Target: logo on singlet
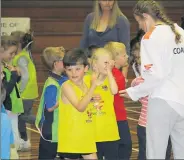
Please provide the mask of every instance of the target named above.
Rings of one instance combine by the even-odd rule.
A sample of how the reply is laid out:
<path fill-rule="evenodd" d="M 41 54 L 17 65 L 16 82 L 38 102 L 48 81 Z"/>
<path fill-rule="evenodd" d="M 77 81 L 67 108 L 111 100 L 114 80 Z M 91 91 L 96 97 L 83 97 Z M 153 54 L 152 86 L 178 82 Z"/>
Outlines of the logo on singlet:
<path fill-rule="evenodd" d="M 173 51 L 174 54 L 184 54 L 184 47 L 177 47 L 179 48 L 174 48 Z"/>

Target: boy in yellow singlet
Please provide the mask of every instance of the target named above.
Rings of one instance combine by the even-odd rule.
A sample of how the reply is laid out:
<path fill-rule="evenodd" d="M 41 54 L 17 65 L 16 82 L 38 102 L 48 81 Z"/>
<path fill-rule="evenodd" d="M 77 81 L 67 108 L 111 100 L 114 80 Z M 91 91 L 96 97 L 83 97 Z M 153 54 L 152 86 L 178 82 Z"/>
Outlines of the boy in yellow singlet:
<path fill-rule="evenodd" d="M 114 95 L 118 92 L 118 87 L 112 73 L 112 69 L 114 65 L 114 62 L 112 61 L 112 57 L 111 53 L 107 50 L 103 48 L 98 48 L 100 49 L 95 49 L 94 53 L 93 51 L 91 66 L 92 64 L 93 73 L 91 79 L 92 84 L 93 82 L 96 78 L 94 78 L 97 74 L 99 83 L 95 90 L 94 94 L 99 94 L 101 97 L 101 101 L 94 101 L 93 106 L 93 110 L 95 125 L 95 136 L 97 144 L 97 154 L 99 159 L 101 159 L 105 156 L 105 159 L 117 159 L 118 157 L 118 145 L 119 135 L 113 103 L 114 99 Z"/>
<path fill-rule="evenodd" d="M 61 153 L 62 157 L 72 159 L 76 159 L 81 157 L 81 156 L 85 159 L 97 159 L 96 152 L 96 146 L 94 134 L 94 129 L 92 121 L 92 110 L 89 104 L 93 96 L 93 93 L 98 83 L 98 78 L 91 86 L 91 88 L 88 87 L 87 83 L 84 83 L 83 78 L 88 69 L 88 63 L 86 53 L 81 49 L 74 49 L 65 54 L 63 61 L 64 67 L 69 80 L 64 83 L 61 88 L 61 100 L 59 104 L 59 111 L 58 134 L 58 152 Z"/>

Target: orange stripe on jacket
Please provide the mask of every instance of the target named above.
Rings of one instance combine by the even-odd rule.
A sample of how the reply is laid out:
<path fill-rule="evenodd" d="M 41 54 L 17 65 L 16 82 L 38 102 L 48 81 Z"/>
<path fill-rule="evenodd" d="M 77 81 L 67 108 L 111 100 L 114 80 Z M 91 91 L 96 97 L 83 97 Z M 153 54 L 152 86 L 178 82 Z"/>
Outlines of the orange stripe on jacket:
<path fill-rule="evenodd" d="M 144 39 L 149 39 L 152 33 L 156 27 L 153 27 L 148 33 L 147 31 L 143 38 Z"/>

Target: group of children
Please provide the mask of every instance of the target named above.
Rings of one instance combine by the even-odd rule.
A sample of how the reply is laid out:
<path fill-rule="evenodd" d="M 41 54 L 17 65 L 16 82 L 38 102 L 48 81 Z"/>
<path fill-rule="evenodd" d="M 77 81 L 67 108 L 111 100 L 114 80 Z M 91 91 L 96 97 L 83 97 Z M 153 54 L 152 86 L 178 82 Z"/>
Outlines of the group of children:
<path fill-rule="evenodd" d="M 1 37 L 1 51 L 0 55 L 1 61 L 1 72 L 2 86 L 5 91 L 1 93 L 1 97 L 4 96 L 4 99 L 1 98 L 1 113 L 7 117 L 8 119 L 0 122 L 6 124 L 11 124 L 11 127 L 7 126 L 8 128 L 1 130 L 1 133 L 5 133 L 1 137 L 2 141 L 1 146 L 1 154 L 1 159 L 9 159 L 13 152 L 14 158 L 18 157 L 17 151 L 26 151 L 30 149 L 31 145 L 27 135 L 26 128 L 26 121 L 33 125 L 35 122 L 35 116 L 32 115 L 32 111 L 33 103 L 34 99 L 38 97 L 38 90 L 36 74 L 36 70 L 32 60 L 30 57 L 29 52 L 31 46 L 32 40 L 32 35 L 29 33 L 25 33 L 21 31 L 16 31 L 11 33 L 11 35 Z M 11 145 L 15 146 L 12 150 Z M 7 120 L 9 119 L 10 123 Z"/>
<path fill-rule="evenodd" d="M 56 157 L 75 159 L 83 157 L 85 159 L 119 159 L 130 159 L 132 148 L 131 136 L 126 117 L 126 113 L 123 99 L 118 95 L 118 90 L 125 88 L 125 79 L 120 69 L 122 67 L 127 64 L 127 60 L 128 58 L 124 44 L 116 42 L 110 42 L 103 48 L 93 48 L 89 51 L 78 48 L 70 50 L 66 54 L 63 47 L 49 47 L 44 50 L 42 56 L 43 64 L 51 71 L 49 76 L 45 83 L 42 94 L 36 118 L 36 125 L 41 134 L 39 148 L 39 159 L 52 159 Z"/>

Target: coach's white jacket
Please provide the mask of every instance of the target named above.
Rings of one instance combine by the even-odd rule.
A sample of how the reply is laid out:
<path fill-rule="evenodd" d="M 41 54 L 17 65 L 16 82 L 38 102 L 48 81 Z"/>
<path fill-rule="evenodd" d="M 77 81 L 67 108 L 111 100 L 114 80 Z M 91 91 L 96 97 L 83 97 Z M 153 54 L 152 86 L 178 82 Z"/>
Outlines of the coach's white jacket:
<path fill-rule="evenodd" d="M 159 25 L 154 27 L 153 30 L 145 34 L 141 42 L 141 74 L 145 81 L 141 84 L 135 87 L 131 87 L 127 89 L 127 92 L 131 98 L 131 99 L 135 101 L 142 97 L 149 95 L 151 99 L 152 98 L 159 98 L 163 99 L 167 101 L 171 101 L 179 103 L 184 105 L 184 30 L 175 23 L 175 29 L 182 35 L 181 43 L 177 44 L 175 42 L 175 36 L 171 29 L 169 25 Z"/>

